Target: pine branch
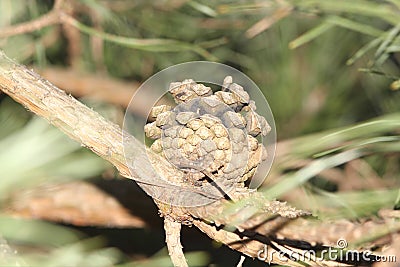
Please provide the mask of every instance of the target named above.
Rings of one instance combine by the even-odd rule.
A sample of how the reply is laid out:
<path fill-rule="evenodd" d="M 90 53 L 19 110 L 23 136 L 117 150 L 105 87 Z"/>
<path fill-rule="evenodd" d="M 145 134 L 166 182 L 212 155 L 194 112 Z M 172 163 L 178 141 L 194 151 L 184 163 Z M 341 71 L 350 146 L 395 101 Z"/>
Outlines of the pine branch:
<path fill-rule="evenodd" d="M 166 242 L 168 247 L 169 254 L 174 265 L 175 266 L 189 267 L 188 266 L 182 250 L 182 246 L 180 241 L 181 223 L 166 218 L 164 221 L 164 226 L 166 238 Z"/>
<path fill-rule="evenodd" d="M 224 199 L 205 206 L 188 208 L 175 206 L 153 198 L 165 218 L 168 244 L 173 261 L 176 266 L 186 266 L 182 258 L 182 252 L 179 240 L 179 230 L 176 223 L 193 224 L 212 238 L 250 257 L 258 257 L 264 246 L 268 246 L 272 251 L 286 251 L 286 259 L 278 258 L 265 258 L 266 262 L 300 264 L 289 258 L 290 254 L 296 252 L 300 254 L 310 249 L 319 250 L 327 247 L 320 244 L 335 245 L 331 237 L 327 235 L 331 231 L 340 230 L 343 238 L 351 238 L 357 229 L 357 236 L 370 232 L 374 229 L 380 229 L 385 225 L 383 221 L 377 221 L 362 227 L 358 224 L 346 222 L 349 227 L 341 227 L 340 221 L 327 225 L 315 222 L 315 218 L 299 218 L 309 214 L 290 207 L 284 203 L 276 201 L 268 201 L 259 193 L 251 191 L 245 188 L 236 188 L 230 195 L 234 201 L 240 201 L 244 199 L 251 199 L 243 206 L 232 210 L 228 214 L 226 206 L 232 202 Z M 45 118 L 52 124 L 60 129 L 72 139 L 77 141 L 114 165 L 122 176 L 136 180 L 148 192 L 175 197 L 179 189 L 177 178 L 183 175 L 181 171 L 173 167 L 166 161 L 146 150 L 143 144 L 128 134 L 124 132 L 116 125 L 104 119 L 97 113 L 53 85 L 32 71 L 16 63 L 0 51 L 0 89 L 34 113 Z M 158 182 L 164 180 L 159 177 L 153 177 L 146 167 L 146 152 L 159 174 L 166 180 L 177 185 L 174 187 L 162 187 Z M 136 148 L 135 152 L 124 156 L 123 139 Z M 311 259 L 304 261 L 311 265 L 333 264 L 332 261 Z M 388 234 L 392 231 L 400 231 L 400 222 L 393 223 Z M 193 198 L 198 197 L 195 192 L 191 192 Z M 221 229 L 221 224 L 231 228 Z"/>

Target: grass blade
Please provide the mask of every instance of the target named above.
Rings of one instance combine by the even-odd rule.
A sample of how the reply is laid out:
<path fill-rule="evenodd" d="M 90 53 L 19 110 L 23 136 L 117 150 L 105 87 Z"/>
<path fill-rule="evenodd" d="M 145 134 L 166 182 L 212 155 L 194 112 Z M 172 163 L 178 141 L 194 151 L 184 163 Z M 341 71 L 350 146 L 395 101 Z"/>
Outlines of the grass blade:
<path fill-rule="evenodd" d="M 362 33 L 366 35 L 370 35 L 376 37 L 378 37 L 385 33 L 384 32 L 380 30 L 366 24 L 359 23 L 354 21 L 337 16 L 331 16 L 326 20 L 330 23 L 334 24 L 334 25 L 349 29 L 354 31 Z"/>
<path fill-rule="evenodd" d="M 384 63 L 384 62 L 388 57 L 389 51 L 388 53 L 387 49 L 393 42 L 395 38 L 399 35 L 400 29 L 400 24 L 397 25 L 397 26 L 393 28 L 388 32 L 387 37 L 386 37 L 378 48 L 375 54 L 375 60 L 376 64 L 380 65 Z"/>
<path fill-rule="evenodd" d="M 348 65 L 352 65 L 357 60 L 367 53 L 368 51 L 374 48 L 379 45 L 382 41 L 382 37 L 379 37 L 374 39 L 359 49 L 351 58 L 347 60 L 346 64 Z"/>
<path fill-rule="evenodd" d="M 327 31 L 333 27 L 335 26 L 331 24 L 326 21 L 324 22 L 323 22 L 319 25 L 311 30 L 305 33 L 298 37 L 294 40 L 289 43 L 289 47 L 290 49 L 294 49 L 316 38 Z"/>
<path fill-rule="evenodd" d="M 208 6 L 205 5 L 194 1 L 190 1 L 186 3 L 196 10 L 210 17 L 216 17 L 218 15 L 217 12 Z"/>
<path fill-rule="evenodd" d="M 354 14 L 358 16 L 365 16 L 378 18 L 390 23 L 390 24 L 395 25 L 399 22 L 399 17 L 397 13 L 398 11 L 392 5 L 388 4 L 384 4 L 379 1 L 355 0 L 350 1 L 344 0 L 329 1 L 311 0 L 296 1 L 296 5 L 300 6 L 303 9 L 307 10 L 316 9 L 328 14 L 341 13 Z"/>
<path fill-rule="evenodd" d="M 93 28 L 83 24 L 71 17 L 64 18 L 68 23 L 84 33 L 102 38 L 104 40 L 127 47 L 146 51 L 157 52 L 179 52 L 183 50 L 192 51 L 200 55 L 206 59 L 212 61 L 217 61 L 216 57 L 212 55 L 207 51 L 202 48 L 195 45 L 191 44 L 170 39 L 142 39 L 126 37 L 119 36 L 99 31 Z"/>
<path fill-rule="evenodd" d="M 283 178 L 281 182 L 263 191 L 263 194 L 269 198 L 273 199 L 278 197 L 283 194 L 303 184 L 316 175 L 322 171 L 345 163 L 357 158 L 361 156 L 362 152 L 359 150 L 350 150 L 335 155 L 315 160 L 307 166 L 292 174 L 287 175 L 287 177 Z"/>

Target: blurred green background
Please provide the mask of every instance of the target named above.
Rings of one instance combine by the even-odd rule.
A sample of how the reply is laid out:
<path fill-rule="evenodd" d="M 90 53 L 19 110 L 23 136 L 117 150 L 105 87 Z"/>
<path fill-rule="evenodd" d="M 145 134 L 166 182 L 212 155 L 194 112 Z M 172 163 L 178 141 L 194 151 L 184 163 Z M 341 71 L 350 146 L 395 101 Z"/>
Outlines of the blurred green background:
<path fill-rule="evenodd" d="M 278 146 L 278 155 L 271 174 L 262 189 L 268 195 L 292 201 L 294 205 L 309 209 L 323 217 L 360 217 L 374 215 L 382 208 L 399 208 L 400 135 L 400 15 L 400 1 L 345 0 L 229 1 L 201 1 L 179 0 L 146 1 L 112 0 L 75 0 L 64 3 L 63 7 L 73 19 L 70 23 L 53 25 L 30 33 L 10 35 L 0 39 L 0 48 L 9 56 L 41 73 L 52 82 L 68 91 L 64 75 L 68 71 L 78 74 L 66 80 L 81 89 L 80 77 L 105 77 L 124 86 L 139 84 L 158 71 L 175 64 L 195 60 L 210 60 L 227 64 L 247 74 L 262 90 L 274 114 L 278 139 L 284 146 Z M 67 220 L 62 224 L 34 220 L 35 212 L 24 213 L 25 220 L 16 219 L 14 205 L 25 191 L 49 183 L 64 183 L 84 179 L 94 183 L 104 180 L 122 183 L 109 165 L 27 111 L 4 94 L 0 94 L 0 205 L 5 214 L 0 217 L 0 234 L 11 246 L 5 266 L 37 265 L 44 266 L 109 266 L 118 264 L 126 266 L 170 266 L 160 227 L 116 230 L 103 225 L 99 228 L 72 226 L 73 222 Z M 220 247 L 192 229 L 185 233 L 192 238 L 183 241 L 193 266 L 231 266 L 238 262 L 239 254 Z M 0 32 L 11 25 L 32 21 L 51 11 L 54 1 L 36 0 L 0 0 Z M 115 86 L 99 97 L 95 92 L 99 90 L 94 82 L 89 93 L 74 91 L 69 92 L 113 121 L 120 123 L 126 104 L 109 96 L 120 92 Z M 298 186 L 307 197 L 289 198 L 287 193 Z M 145 224 L 161 225 L 155 209 Z M 340 176 L 320 176 L 319 171 L 335 168 Z M 355 177 L 353 183 L 344 184 L 351 173 Z M 129 185 L 136 194 L 145 195 L 133 185 Z M 320 170 L 311 164 L 318 160 L 322 166 Z M 51 80 L 51 70 L 60 71 Z M 259 266 L 249 259 L 248 266 Z M 13 255 L 13 247 L 20 252 Z"/>

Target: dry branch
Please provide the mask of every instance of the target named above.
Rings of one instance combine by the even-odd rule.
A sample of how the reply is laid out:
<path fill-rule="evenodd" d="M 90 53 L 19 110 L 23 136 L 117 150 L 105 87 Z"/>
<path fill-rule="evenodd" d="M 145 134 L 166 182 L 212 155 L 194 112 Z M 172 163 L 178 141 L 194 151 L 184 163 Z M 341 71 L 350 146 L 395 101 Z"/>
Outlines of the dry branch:
<path fill-rule="evenodd" d="M 209 236 L 251 257 L 257 257 L 260 250 L 266 245 L 272 251 L 300 252 L 306 249 L 319 249 L 321 243 L 328 245 L 334 245 L 338 237 L 336 231 L 340 230 L 340 234 L 350 242 L 356 240 L 361 235 L 387 227 L 384 220 L 376 220 L 364 225 L 346 222 L 347 227 L 343 227 L 343 222 L 333 222 L 327 226 L 313 219 L 292 219 L 304 214 L 278 201 L 268 201 L 259 193 L 250 191 L 244 188 L 238 188 L 231 193 L 232 200 L 252 199 L 253 201 L 229 214 L 225 212 L 225 206 L 231 202 L 224 199 L 205 206 L 190 208 L 178 207 L 155 200 L 160 210 L 167 222 L 166 230 L 176 235 L 167 237 L 176 244 L 170 252 L 179 258 L 181 254 L 179 239 L 176 223 L 187 223 L 195 225 Z M 69 136 L 113 164 L 123 176 L 134 179 L 139 178 L 150 181 L 158 177 L 147 177 L 146 166 L 146 150 L 142 143 L 125 133 L 116 125 L 104 119 L 97 113 L 42 78 L 37 74 L 23 66 L 19 65 L 0 52 L 0 89 L 34 113 L 45 118 Z M 171 181 L 182 174 L 180 170 L 175 169 L 167 162 L 162 160 L 155 155 L 148 153 L 150 159 L 165 179 Z M 170 188 L 158 187 L 153 184 L 141 184 L 149 190 L 156 190 L 160 194 L 177 194 Z M 123 136 L 135 149 L 135 153 L 128 155 L 124 155 L 123 147 Z M 295 265 L 300 263 L 289 259 L 283 261 L 279 258 L 266 258 L 265 261 Z M 400 221 L 391 221 L 390 229 L 386 229 L 388 233 L 400 230 Z M 337 262 L 308 260 L 307 263 L 315 265 L 338 264 Z M 221 228 L 221 224 L 232 226 L 231 230 Z M 127 163 L 132 163 L 137 167 L 130 170 Z M 169 222 L 174 222 L 173 229 L 169 228 Z M 179 266 L 186 266 L 182 263 L 175 263 Z M 192 197 L 196 197 L 195 191 Z"/>
<path fill-rule="evenodd" d="M 182 246 L 180 240 L 181 223 L 166 218 L 164 221 L 164 226 L 166 238 L 166 242 L 168 247 L 169 254 L 174 265 L 175 266 L 187 267 L 188 265 L 185 258 L 182 250 Z"/>
<path fill-rule="evenodd" d="M 17 64 L 10 59 L 2 52 L 0 52 L 0 89 L 34 113 L 45 118 L 52 124 L 60 129 L 71 138 L 77 141 L 97 154 L 112 163 L 119 171 L 122 176 L 134 179 L 139 177 L 152 181 L 157 177 L 145 177 L 149 175 L 146 169 L 147 161 L 147 154 L 144 145 L 134 138 L 125 133 L 116 125 L 107 121 L 97 113 L 84 105 L 32 71 L 23 66 Z M 164 160 L 148 152 L 151 161 L 158 163 L 158 168 L 163 174 L 165 178 L 171 180 L 181 175 L 180 171 L 174 168 Z M 169 215 L 167 219 L 175 220 L 178 216 L 181 219 L 188 214 L 178 207 L 174 213 L 167 205 L 161 205 L 159 208 L 168 210 Z M 177 193 L 167 188 L 154 185 L 149 185 L 148 190 L 157 190 L 157 194 L 172 196 Z M 126 156 L 124 152 L 123 140 L 133 147 L 135 147 L 135 151 Z M 179 247 L 175 247 L 170 253 L 177 253 Z M 134 163 L 129 169 L 127 162 Z M 174 238 L 179 240 L 179 235 Z"/>
<path fill-rule="evenodd" d="M 45 27 L 50 26 L 61 23 L 62 19 L 62 15 L 66 12 L 70 12 L 68 4 L 64 3 L 64 0 L 56 0 L 51 11 L 34 20 L 33 20 L 15 25 L 13 25 L 0 29 L 0 38 L 4 38 L 7 37 L 21 34 L 28 33 L 39 30 Z"/>
<path fill-rule="evenodd" d="M 42 29 L 42 28 L 53 25 L 58 24 L 60 20 L 58 12 L 50 12 L 35 20 L 13 26 L 5 27 L 7 28 L 2 28 L 0 32 L 0 38 L 3 38 L 20 34 L 27 33 Z"/>
<path fill-rule="evenodd" d="M 69 183 L 47 184 L 33 188 L 22 190 L 18 190 L 15 194 L 11 195 L 3 209 L 2 212 L 14 217 L 25 218 L 34 218 L 57 222 L 66 223 L 78 226 L 95 226 L 120 228 L 124 227 L 135 228 L 143 228 L 149 226 L 142 214 L 134 214 L 129 210 L 116 198 L 92 184 L 84 181 L 74 181 Z M 136 208 L 149 212 L 155 212 L 154 208 L 142 203 L 136 199 L 136 201 L 132 201 Z"/>

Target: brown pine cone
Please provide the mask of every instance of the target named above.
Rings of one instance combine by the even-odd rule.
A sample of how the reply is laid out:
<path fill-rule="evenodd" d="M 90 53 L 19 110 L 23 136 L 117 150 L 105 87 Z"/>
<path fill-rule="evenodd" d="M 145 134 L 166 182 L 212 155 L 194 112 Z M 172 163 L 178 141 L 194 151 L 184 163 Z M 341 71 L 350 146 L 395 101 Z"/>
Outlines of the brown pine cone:
<path fill-rule="evenodd" d="M 150 114 L 156 121 L 146 124 L 145 129 L 146 136 L 155 140 L 151 146 L 152 150 L 166 158 L 173 164 L 187 174 L 184 182 L 191 186 L 202 187 L 212 184 L 216 186 L 226 194 L 235 186 L 243 186 L 245 181 L 251 178 L 254 174 L 261 161 L 266 159 L 266 149 L 257 137 L 267 135 L 271 129 L 265 118 L 256 113 L 256 107 L 255 102 L 251 100 L 247 92 L 239 85 L 232 82 L 232 77 L 228 76 L 223 81 L 222 90 L 213 93 L 210 87 L 197 83 L 190 79 L 179 82 L 171 83 L 169 90 L 178 106 L 173 108 L 165 105 L 154 106 Z"/>

